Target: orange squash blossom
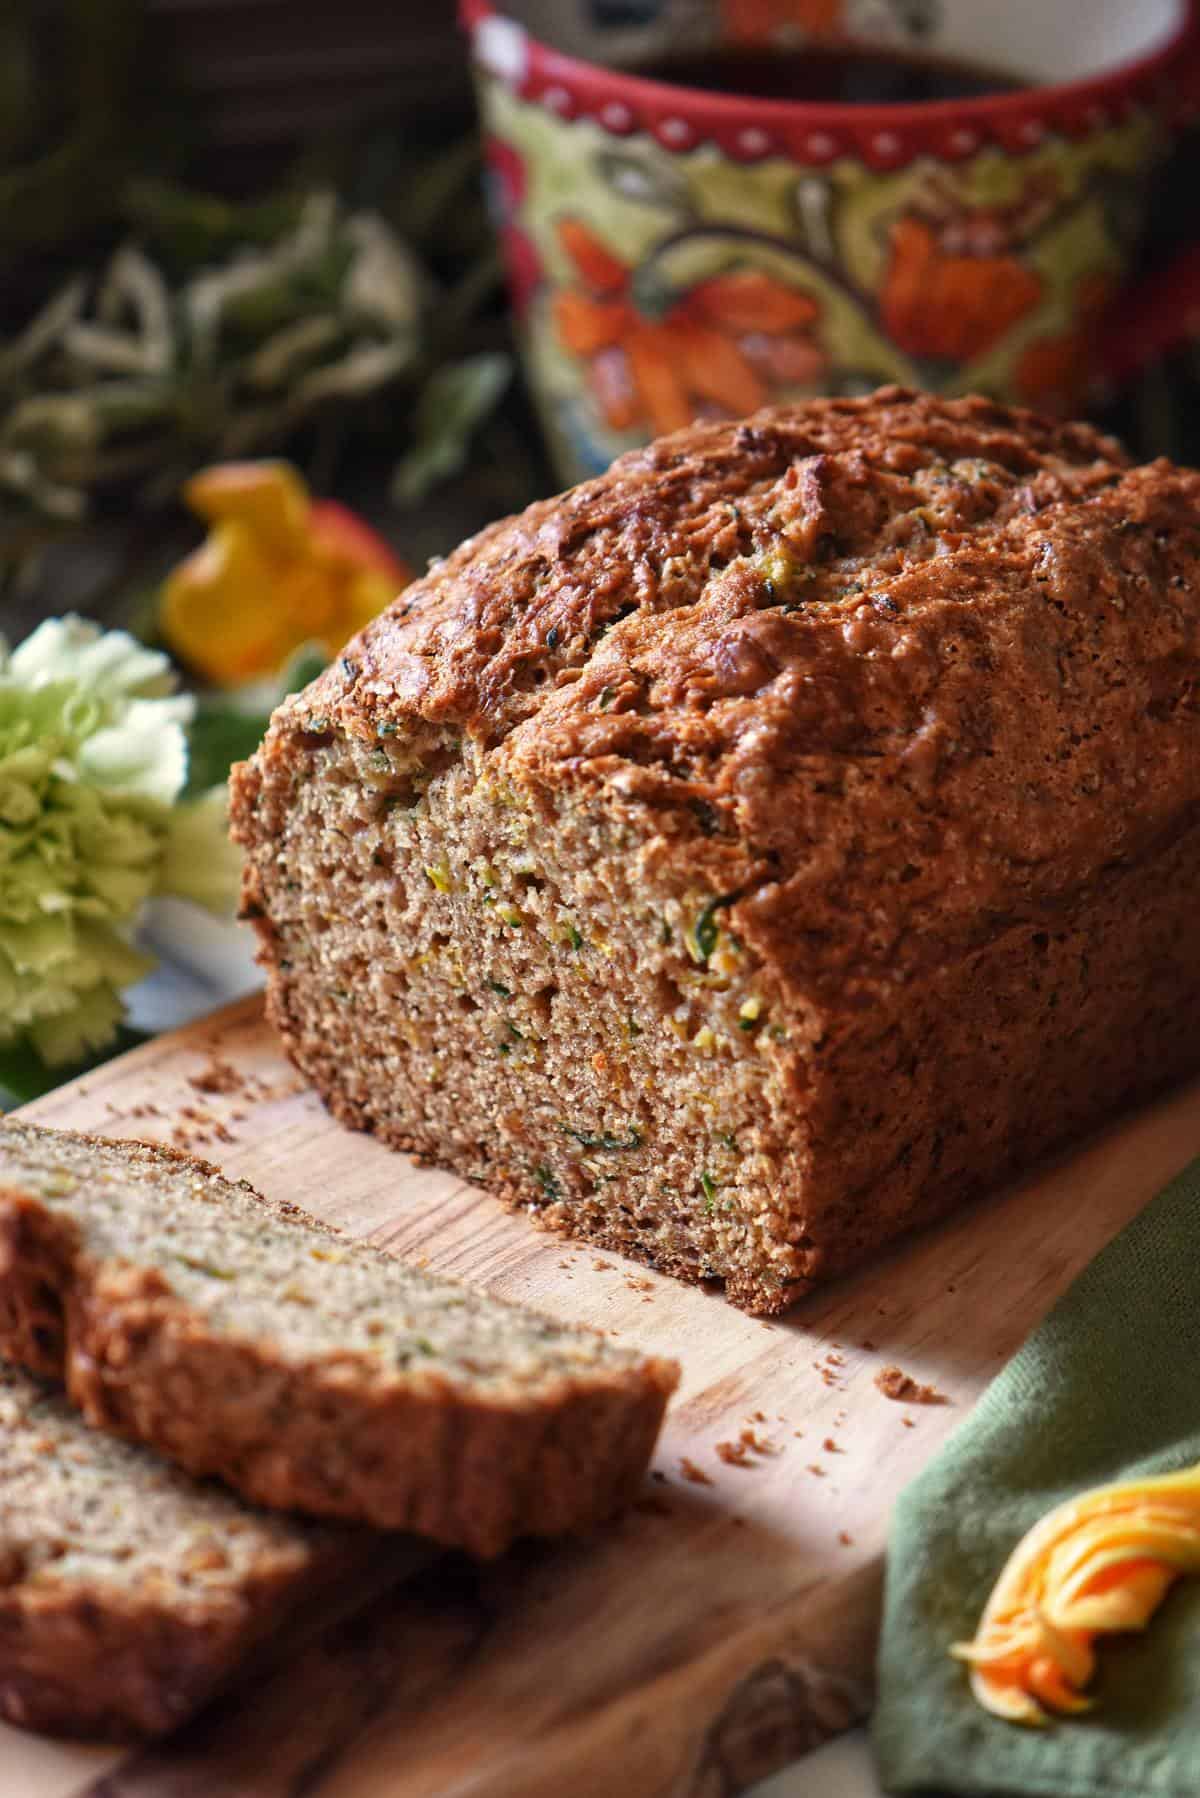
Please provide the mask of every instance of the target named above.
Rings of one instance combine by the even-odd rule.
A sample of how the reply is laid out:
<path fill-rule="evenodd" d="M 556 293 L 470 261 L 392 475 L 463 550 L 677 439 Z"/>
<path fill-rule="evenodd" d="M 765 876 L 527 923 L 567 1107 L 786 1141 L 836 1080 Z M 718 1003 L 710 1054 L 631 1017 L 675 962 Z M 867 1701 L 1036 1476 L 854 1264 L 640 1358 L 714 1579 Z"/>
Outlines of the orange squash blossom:
<path fill-rule="evenodd" d="M 284 461 L 219 464 L 192 477 L 182 491 L 187 504 L 210 525 L 206 541 L 174 569 L 165 582 L 160 601 L 160 629 L 170 648 L 199 674 L 218 685 L 231 686 L 275 673 L 301 644 L 316 641 L 330 658 L 412 578 L 384 541 L 351 511 L 333 500 L 312 500 L 299 473 Z"/>
<path fill-rule="evenodd" d="M 1173 1580 L 1181 1574 L 1200 1571 L 1200 1466 L 1179 1473 L 1101 1487 L 1071 1500 L 1041 1519 L 1017 1546 L 996 1582 L 972 1642 L 953 1645 L 950 1652 L 969 1666 L 972 1692 L 983 1708 L 1006 1721 L 1042 1726 L 1051 1712 L 1074 1713 L 1091 1707 L 1085 1691 L 1096 1669 L 1095 1638 L 1144 1628 Z"/>

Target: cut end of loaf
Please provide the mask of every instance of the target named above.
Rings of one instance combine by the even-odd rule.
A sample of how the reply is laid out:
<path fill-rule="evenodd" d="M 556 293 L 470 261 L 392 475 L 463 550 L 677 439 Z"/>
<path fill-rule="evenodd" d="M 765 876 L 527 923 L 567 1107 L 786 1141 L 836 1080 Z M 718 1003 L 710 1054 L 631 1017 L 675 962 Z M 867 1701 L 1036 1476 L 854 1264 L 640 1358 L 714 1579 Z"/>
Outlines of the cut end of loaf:
<path fill-rule="evenodd" d="M 248 876 L 249 913 L 259 921 L 275 1019 L 294 1057 L 342 1120 L 458 1172 L 563 1231 L 691 1280 L 723 1282 L 729 1298 L 752 1311 L 778 1312 L 807 1284 L 804 1229 L 778 1211 L 774 1194 L 796 1190 L 803 1178 L 804 1134 L 787 1124 L 792 1019 L 733 927 L 737 895 L 714 891 L 711 876 L 663 883 L 654 844 L 617 807 L 523 788 L 497 755 L 447 731 L 347 735 L 300 704 L 241 780 L 273 827 L 270 844 L 256 843 Z"/>

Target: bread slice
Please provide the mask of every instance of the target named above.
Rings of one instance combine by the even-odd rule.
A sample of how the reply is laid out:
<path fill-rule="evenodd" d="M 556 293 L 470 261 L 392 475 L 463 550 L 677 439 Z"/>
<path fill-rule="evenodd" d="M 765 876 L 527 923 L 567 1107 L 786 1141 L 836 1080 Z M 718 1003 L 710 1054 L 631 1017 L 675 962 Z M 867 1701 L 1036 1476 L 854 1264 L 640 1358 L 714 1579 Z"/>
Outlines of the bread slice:
<path fill-rule="evenodd" d="M 490 1557 L 521 1536 L 565 1533 L 593 1525 L 633 1495 L 646 1467 L 678 1368 L 442 1279 L 432 1277 L 223 1176 L 216 1168 L 161 1146 L 107 1140 L 11 1120 L 0 1126 L 0 1351 L 40 1374 L 61 1378 L 91 1424 L 153 1446 L 196 1475 L 216 1475 L 257 1503 L 407 1530 Z"/>
<path fill-rule="evenodd" d="M 219 1487 L 201 1485 L 147 1451 L 91 1431 L 61 1395 L 25 1372 L 0 1362 L 0 1715 L 12 1723 L 49 1732 L 112 1739 L 160 1733 L 176 1725 L 222 1685 L 251 1649 L 313 1592 L 362 1558 L 377 1538 L 361 1532 L 252 1511 Z"/>

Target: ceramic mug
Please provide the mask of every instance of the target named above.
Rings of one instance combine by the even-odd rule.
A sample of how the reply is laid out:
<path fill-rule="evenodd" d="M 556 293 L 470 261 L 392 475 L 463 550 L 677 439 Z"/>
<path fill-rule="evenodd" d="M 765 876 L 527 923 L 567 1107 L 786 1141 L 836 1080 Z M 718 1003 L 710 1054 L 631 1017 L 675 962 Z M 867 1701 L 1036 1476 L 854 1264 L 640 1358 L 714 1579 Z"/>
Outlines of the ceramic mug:
<path fill-rule="evenodd" d="M 733 415 L 817 393 L 849 394 L 891 381 L 947 392 L 979 391 L 1060 413 L 1076 407 L 1096 361 L 1096 340 L 1131 267 L 1148 189 L 1171 135 L 1200 95 L 1200 0 L 883 0 L 462 0 L 480 98 L 490 181 L 530 383 L 564 481 L 598 473 L 618 452 L 696 417 Z M 690 51 L 806 43 L 894 45 L 1028 78 L 1032 85 L 982 97 L 883 105 L 752 98 L 694 89 L 628 72 L 682 46 Z"/>

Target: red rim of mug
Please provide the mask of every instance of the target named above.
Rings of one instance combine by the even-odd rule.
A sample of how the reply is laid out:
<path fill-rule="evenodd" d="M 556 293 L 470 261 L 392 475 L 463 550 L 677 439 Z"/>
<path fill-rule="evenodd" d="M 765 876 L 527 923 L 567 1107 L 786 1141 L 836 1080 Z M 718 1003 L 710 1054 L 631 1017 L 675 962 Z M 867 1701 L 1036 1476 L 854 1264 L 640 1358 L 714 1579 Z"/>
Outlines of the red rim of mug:
<path fill-rule="evenodd" d="M 927 102 L 872 104 L 794 101 L 714 93 L 631 74 L 553 50 L 520 27 L 523 63 L 510 83 L 523 98 L 543 105 L 568 120 L 585 114 L 618 138 L 646 131 L 670 149 L 685 151 L 708 140 L 742 161 L 783 154 L 803 163 L 822 162 L 851 152 L 876 166 L 894 167 L 920 153 L 952 159 L 969 156 L 990 140 L 1011 151 L 1033 150 L 1052 132 L 1078 138 L 1121 121 L 1138 104 L 1162 107 L 1175 125 L 1200 111 L 1200 0 L 1184 0 L 1178 23 L 1158 46 L 1105 72 L 1073 82 L 1024 88 L 1006 94 Z M 491 22 L 515 23 L 493 0 L 460 0 L 461 22 L 472 35 Z"/>

